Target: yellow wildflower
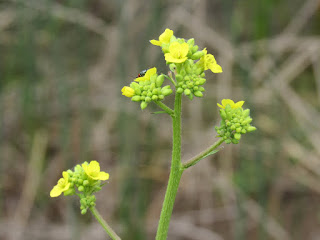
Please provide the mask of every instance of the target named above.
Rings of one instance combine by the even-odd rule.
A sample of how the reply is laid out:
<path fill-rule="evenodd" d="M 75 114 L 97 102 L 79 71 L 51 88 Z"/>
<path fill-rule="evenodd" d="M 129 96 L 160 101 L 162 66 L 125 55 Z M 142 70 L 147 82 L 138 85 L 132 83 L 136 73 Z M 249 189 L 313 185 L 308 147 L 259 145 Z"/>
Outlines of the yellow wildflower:
<path fill-rule="evenodd" d="M 170 46 L 169 49 L 169 53 L 166 53 L 165 55 L 165 59 L 167 62 L 176 63 L 181 63 L 186 61 L 187 59 L 187 55 L 189 50 L 189 46 L 187 43 L 183 43 L 181 44 L 177 42 L 173 42 Z"/>
<path fill-rule="evenodd" d="M 232 109 L 241 108 L 242 108 L 242 106 L 244 103 L 244 101 L 240 101 L 236 103 L 234 103 L 234 101 L 230 99 L 224 99 L 222 100 L 222 104 L 221 106 L 218 102 L 217 104 L 220 108 L 225 109 L 225 107 L 229 104 Z"/>
<path fill-rule="evenodd" d="M 157 69 L 155 67 L 153 68 L 148 69 L 144 76 L 136 78 L 135 81 L 139 82 L 140 81 L 146 81 L 150 80 L 151 76 L 155 75 L 157 73 Z"/>
<path fill-rule="evenodd" d="M 221 73 L 222 71 L 222 69 L 220 65 L 218 65 L 213 55 L 211 54 L 207 54 L 207 51 L 205 47 L 203 51 L 205 54 L 200 59 L 199 64 L 202 65 L 203 69 L 206 70 L 210 69 L 213 73 Z"/>
<path fill-rule="evenodd" d="M 123 93 L 121 94 L 127 97 L 131 97 L 133 96 L 135 92 L 133 88 L 126 86 L 124 86 L 121 91 Z"/>
<path fill-rule="evenodd" d="M 53 187 L 53 188 L 50 192 L 50 196 L 53 197 L 57 197 L 62 194 L 61 193 L 66 191 L 68 190 L 70 186 L 69 177 L 68 173 L 65 171 L 62 173 L 63 177 L 64 178 L 60 178 L 57 183 L 57 185 Z"/>
<path fill-rule="evenodd" d="M 163 44 L 167 44 L 169 43 L 171 38 L 173 35 L 173 31 L 167 28 L 159 37 L 159 40 L 150 40 L 151 44 L 158 46 L 161 46 Z"/>
<path fill-rule="evenodd" d="M 86 163 L 82 164 L 82 167 L 85 172 L 91 179 L 98 180 L 105 180 L 109 179 L 109 174 L 105 172 L 101 171 L 100 170 L 100 166 L 98 162 L 96 161 L 91 161 L 90 164 Z"/>

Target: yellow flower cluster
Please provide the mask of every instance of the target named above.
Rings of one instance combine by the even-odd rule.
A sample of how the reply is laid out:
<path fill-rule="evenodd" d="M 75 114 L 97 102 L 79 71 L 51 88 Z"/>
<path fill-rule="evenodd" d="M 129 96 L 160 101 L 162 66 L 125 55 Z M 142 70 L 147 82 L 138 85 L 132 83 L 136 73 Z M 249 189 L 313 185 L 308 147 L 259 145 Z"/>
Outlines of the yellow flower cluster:
<path fill-rule="evenodd" d="M 59 179 L 57 183 L 50 192 L 50 197 L 57 197 L 63 193 L 66 195 L 69 193 L 71 195 L 75 193 L 75 186 L 77 186 L 80 192 L 84 191 L 86 186 L 90 191 L 94 192 L 96 190 L 100 190 L 97 187 L 97 181 L 103 181 L 109 179 L 109 174 L 100 170 L 100 164 L 96 161 L 92 161 L 89 163 L 86 162 L 81 165 L 77 165 L 74 172 L 70 170 L 62 172 L 63 178 Z"/>

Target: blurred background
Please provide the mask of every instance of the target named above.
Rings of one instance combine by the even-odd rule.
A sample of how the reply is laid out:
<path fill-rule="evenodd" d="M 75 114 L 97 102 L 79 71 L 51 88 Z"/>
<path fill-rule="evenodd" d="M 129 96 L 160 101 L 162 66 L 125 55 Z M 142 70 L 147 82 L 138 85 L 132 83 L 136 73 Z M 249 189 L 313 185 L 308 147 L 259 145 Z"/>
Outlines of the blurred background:
<path fill-rule="evenodd" d="M 176 36 L 195 39 L 200 48 L 207 47 L 223 68 L 223 74 L 207 73 L 206 93 L 204 99 L 183 99 L 183 160 L 187 160 L 216 141 L 214 127 L 219 121 L 217 102 L 224 98 L 246 101 L 244 107 L 250 108 L 253 123 L 259 130 L 243 136 L 240 145 L 226 145 L 221 152 L 202 161 L 184 173 L 179 190 L 169 231 L 169 240 L 313 240 L 320 239 L 320 4 L 320 0 L 240 0 L 211 1 L 207 0 L 108 0 L 0 0 L 0 240 L 81 239 L 107 239 L 102 227 L 88 214 L 81 216 L 77 197 L 50 198 L 49 193 L 63 171 L 87 160 L 98 160 L 110 176 L 109 182 L 97 196 L 97 207 L 108 222 L 124 240 L 148 240 L 154 238 L 167 183 L 171 153 L 171 119 L 167 116 L 150 114 L 159 109 L 152 104 L 144 111 L 140 111 L 139 105 L 122 96 L 120 90 L 134 79 L 141 70 L 155 66 L 165 74 L 168 70 L 160 49 L 150 44 L 149 39 L 157 39 L 166 27 L 173 29 Z M 165 102 L 172 107 L 173 97 L 168 97 Z"/>

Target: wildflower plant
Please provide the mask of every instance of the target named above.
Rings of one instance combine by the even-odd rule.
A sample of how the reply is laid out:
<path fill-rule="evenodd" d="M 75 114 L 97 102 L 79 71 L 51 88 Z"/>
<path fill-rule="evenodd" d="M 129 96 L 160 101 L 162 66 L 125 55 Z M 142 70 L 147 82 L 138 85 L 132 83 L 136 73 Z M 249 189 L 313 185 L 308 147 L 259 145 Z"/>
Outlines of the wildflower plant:
<path fill-rule="evenodd" d="M 202 152 L 187 161 L 181 162 L 181 119 L 182 97 L 185 96 L 192 100 L 196 97 L 201 98 L 204 96 L 207 71 L 214 73 L 222 73 L 222 69 L 212 54 L 208 53 L 206 47 L 200 51 L 193 38 L 187 40 L 182 38 L 177 38 L 171 29 L 167 29 L 159 36 L 158 40 L 150 40 L 151 44 L 160 47 L 164 55 L 164 59 L 169 68 L 169 74 L 158 73 L 157 68 L 153 67 L 142 72 L 128 86 L 124 86 L 121 91 L 124 96 L 129 98 L 134 102 L 139 102 L 142 110 L 146 109 L 149 104 L 154 103 L 160 107 L 166 113 L 171 117 L 173 130 L 172 155 L 170 173 L 168 184 L 161 212 L 156 236 L 156 240 L 166 240 L 171 216 L 180 180 L 184 171 L 208 156 L 216 153 L 220 150 L 219 146 L 224 142 L 228 144 L 238 144 L 243 135 L 256 130 L 251 124 L 252 120 L 249 109 L 243 109 L 244 101 L 235 102 L 230 99 L 223 99 L 221 103 L 218 103 L 221 118 L 220 125 L 215 127 L 216 132 L 219 139 L 209 147 Z M 81 213 L 85 214 L 89 208 L 94 215 L 112 239 L 120 239 L 101 217 L 95 208 L 95 198 L 94 193 L 100 190 L 103 184 L 102 182 L 109 178 L 108 174 L 100 171 L 99 163 L 95 161 L 75 166 L 74 171 L 70 170 L 63 172 L 63 176 L 50 193 L 51 197 L 56 197 L 63 193 L 66 195 L 77 195 L 80 197 Z M 174 106 L 171 108 L 164 103 L 165 98 L 171 94 L 175 94 Z"/>

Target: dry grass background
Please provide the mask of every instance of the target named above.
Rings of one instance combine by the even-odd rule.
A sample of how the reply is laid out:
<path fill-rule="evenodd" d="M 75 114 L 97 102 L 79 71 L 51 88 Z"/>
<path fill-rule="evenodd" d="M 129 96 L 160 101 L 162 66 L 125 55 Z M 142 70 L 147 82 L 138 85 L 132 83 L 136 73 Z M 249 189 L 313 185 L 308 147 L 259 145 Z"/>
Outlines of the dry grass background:
<path fill-rule="evenodd" d="M 173 29 L 176 35 L 187 38 L 194 37 L 199 47 L 206 47 L 213 53 L 224 70 L 223 74 L 208 74 L 205 99 L 183 100 L 183 159 L 187 159 L 214 142 L 214 126 L 218 121 L 216 102 L 224 98 L 246 101 L 245 106 L 252 110 L 253 123 L 259 130 L 244 137 L 239 145 L 227 145 L 224 150 L 185 172 L 177 198 L 168 239 L 218 240 L 239 239 L 313 240 L 320 239 L 320 182 L 320 36 L 320 0 L 292 1 L 254 1 L 164 0 L 150 1 L 126 0 L 95 1 L 1 0 L 0 5 L 0 203 L 0 240 L 34 239 L 106 239 L 103 230 L 89 215 L 80 216 L 77 198 L 49 199 L 49 192 L 63 170 L 86 160 L 97 159 L 111 175 L 109 183 L 97 197 L 97 206 L 102 214 L 124 239 L 139 240 L 154 238 L 169 171 L 171 124 L 167 116 L 150 114 L 157 106 L 140 111 L 138 106 L 120 95 L 121 87 L 130 83 L 140 70 L 156 65 L 160 71 L 167 71 L 161 52 L 147 41 L 157 37 L 167 27 Z"/>

